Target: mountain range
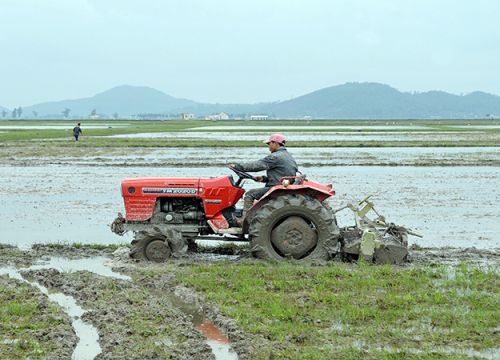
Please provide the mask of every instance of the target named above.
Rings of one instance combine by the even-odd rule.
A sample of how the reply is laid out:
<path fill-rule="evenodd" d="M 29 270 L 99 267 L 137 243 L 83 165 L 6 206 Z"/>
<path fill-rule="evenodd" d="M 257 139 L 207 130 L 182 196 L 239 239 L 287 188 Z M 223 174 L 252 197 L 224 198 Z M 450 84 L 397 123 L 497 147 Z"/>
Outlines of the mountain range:
<path fill-rule="evenodd" d="M 86 98 L 41 103 L 23 108 L 23 117 L 30 117 L 32 113 L 43 118 L 62 118 L 64 109 L 69 109 L 70 117 L 89 116 L 93 111 L 102 116 L 111 116 L 116 113 L 121 117 L 137 116 L 142 117 L 169 116 L 177 116 L 181 113 L 193 113 L 196 117 L 223 112 L 236 117 L 247 117 L 253 114 L 264 114 L 277 118 L 300 118 L 307 117 L 316 118 L 349 119 L 460 118 L 481 118 L 495 116 L 500 116 L 500 96 L 477 91 L 466 95 L 456 95 L 440 91 L 433 91 L 418 93 L 401 92 L 387 85 L 376 83 L 347 83 L 342 85 L 324 88 L 286 101 L 254 104 L 209 104 L 173 97 L 153 88 L 124 85 L 116 87 L 90 97 Z"/>

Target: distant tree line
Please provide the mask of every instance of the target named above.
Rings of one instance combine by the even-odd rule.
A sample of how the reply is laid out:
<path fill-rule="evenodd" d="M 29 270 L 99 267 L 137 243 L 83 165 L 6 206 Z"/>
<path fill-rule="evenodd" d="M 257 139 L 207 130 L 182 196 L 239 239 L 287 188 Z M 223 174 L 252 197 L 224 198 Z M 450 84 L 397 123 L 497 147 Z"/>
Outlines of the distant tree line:
<path fill-rule="evenodd" d="M 13 109 L 11 115 L 12 118 L 21 118 L 23 111 L 22 107 L 18 107 Z M 2 116 L 5 117 L 6 115 L 6 110 L 2 111 Z"/>

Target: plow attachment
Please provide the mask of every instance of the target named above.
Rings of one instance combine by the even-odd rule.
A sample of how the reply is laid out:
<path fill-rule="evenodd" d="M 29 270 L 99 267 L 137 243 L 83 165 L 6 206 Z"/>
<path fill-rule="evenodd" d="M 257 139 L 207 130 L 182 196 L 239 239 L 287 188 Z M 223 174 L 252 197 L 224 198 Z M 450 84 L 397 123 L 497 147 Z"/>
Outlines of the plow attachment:
<path fill-rule="evenodd" d="M 421 235 L 403 226 L 399 226 L 392 223 L 387 222 L 384 216 L 380 215 L 376 210 L 373 203 L 370 199 L 372 194 L 359 202 L 357 206 L 349 204 L 333 212 L 336 213 L 348 209 L 352 211 L 356 225 L 340 228 L 341 256 L 343 260 L 351 261 L 355 261 L 361 258 L 369 262 L 379 264 L 400 264 L 408 257 L 408 235 L 412 235 L 422 237 Z M 372 215 L 372 220 L 368 215 Z"/>

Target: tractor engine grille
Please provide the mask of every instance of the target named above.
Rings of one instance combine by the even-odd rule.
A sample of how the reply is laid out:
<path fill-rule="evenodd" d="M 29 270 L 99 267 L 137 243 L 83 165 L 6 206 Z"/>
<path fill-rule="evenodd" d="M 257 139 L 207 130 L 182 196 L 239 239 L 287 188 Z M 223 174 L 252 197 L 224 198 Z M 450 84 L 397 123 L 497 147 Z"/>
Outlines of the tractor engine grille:
<path fill-rule="evenodd" d="M 173 199 L 170 198 L 166 199 L 160 199 L 159 207 L 157 206 L 158 211 L 154 215 L 152 220 L 156 223 L 177 224 L 199 224 L 204 217 L 204 213 L 200 201 L 194 198 L 181 198 Z"/>

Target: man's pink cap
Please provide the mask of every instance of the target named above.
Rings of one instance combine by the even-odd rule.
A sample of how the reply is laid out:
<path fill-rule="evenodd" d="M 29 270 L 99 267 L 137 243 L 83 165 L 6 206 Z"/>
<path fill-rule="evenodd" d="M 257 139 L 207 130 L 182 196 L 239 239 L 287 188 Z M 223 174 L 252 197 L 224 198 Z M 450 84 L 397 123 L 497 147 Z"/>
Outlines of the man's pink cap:
<path fill-rule="evenodd" d="M 271 142 L 275 142 L 284 145 L 286 142 L 286 138 L 284 135 L 277 133 L 276 134 L 272 134 L 268 139 L 264 141 L 264 143 L 268 144 Z"/>

